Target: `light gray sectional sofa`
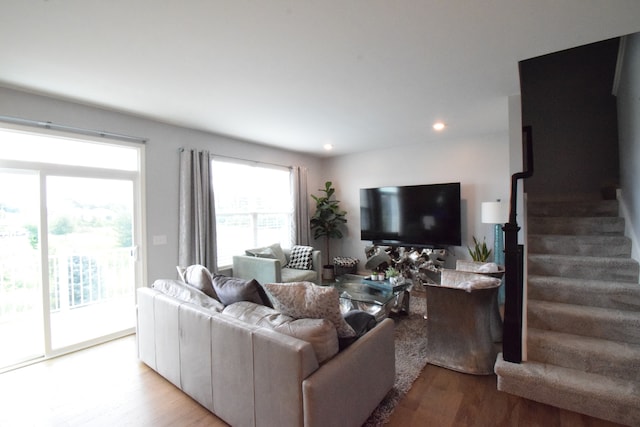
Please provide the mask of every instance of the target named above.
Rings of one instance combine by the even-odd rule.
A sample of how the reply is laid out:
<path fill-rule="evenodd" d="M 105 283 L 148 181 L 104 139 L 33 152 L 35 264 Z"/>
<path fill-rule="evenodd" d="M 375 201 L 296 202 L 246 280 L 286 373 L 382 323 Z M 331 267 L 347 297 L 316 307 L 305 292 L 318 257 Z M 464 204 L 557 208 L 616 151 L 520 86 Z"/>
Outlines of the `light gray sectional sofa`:
<path fill-rule="evenodd" d="M 298 328 L 307 331 L 309 324 L 326 321 L 315 319 L 311 322 L 301 319 L 280 326 L 279 316 L 266 307 L 251 307 L 252 303 L 244 301 L 224 306 L 197 292 L 165 292 L 152 288 L 139 288 L 137 292 L 138 303 L 137 338 L 139 359 L 231 426 L 361 426 L 392 387 L 395 376 L 395 358 L 392 320 L 386 319 L 346 348 L 333 355 L 321 352 L 334 345 L 319 345 L 318 339 L 326 340 L 326 325 L 307 341 L 297 337 Z"/>

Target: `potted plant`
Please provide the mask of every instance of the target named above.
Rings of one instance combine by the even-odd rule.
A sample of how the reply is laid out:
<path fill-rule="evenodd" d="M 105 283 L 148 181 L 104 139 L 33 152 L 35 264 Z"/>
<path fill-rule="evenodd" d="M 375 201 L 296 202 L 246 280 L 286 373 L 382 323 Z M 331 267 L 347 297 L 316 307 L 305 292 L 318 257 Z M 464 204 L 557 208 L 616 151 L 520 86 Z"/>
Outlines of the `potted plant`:
<path fill-rule="evenodd" d="M 391 285 L 394 286 L 398 283 L 400 273 L 395 267 L 391 266 L 387 268 L 385 272 L 386 278 L 388 278 Z"/>
<path fill-rule="evenodd" d="M 323 278 L 329 280 L 333 279 L 334 275 L 334 271 L 330 255 L 330 238 L 343 238 L 342 228 L 347 221 L 346 216 L 346 212 L 340 209 L 339 202 L 333 198 L 335 191 L 331 181 L 326 181 L 324 189 L 319 189 L 325 194 L 320 196 L 310 195 L 316 201 L 316 210 L 310 220 L 310 227 L 314 234 L 314 239 L 325 238 L 326 244 L 325 250 L 327 263 L 323 266 Z"/>
<path fill-rule="evenodd" d="M 484 237 L 481 244 L 473 235 L 474 248 L 473 250 L 468 246 L 468 250 L 473 261 L 480 262 L 486 262 L 491 254 L 491 250 L 487 246 Z"/>

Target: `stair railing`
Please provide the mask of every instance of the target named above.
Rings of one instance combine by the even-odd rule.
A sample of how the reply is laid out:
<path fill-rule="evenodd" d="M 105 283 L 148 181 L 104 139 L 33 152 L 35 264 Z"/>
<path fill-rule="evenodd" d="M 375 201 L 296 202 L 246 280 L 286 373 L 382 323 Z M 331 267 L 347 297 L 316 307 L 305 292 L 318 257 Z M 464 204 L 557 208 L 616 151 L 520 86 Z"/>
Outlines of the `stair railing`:
<path fill-rule="evenodd" d="M 503 338 L 503 357 L 506 362 L 521 363 L 522 359 L 522 333 L 523 299 L 524 261 L 524 246 L 518 243 L 518 233 L 520 229 L 516 221 L 517 203 L 517 180 L 529 178 L 533 175 L 533 157 L 532 130 L 531 126 L 524 126 L 523 131 L 523 171 L 512 175 L 511 180 L 511 188 L 509 222 L 504 225 L 503 230 L 505 234 L 505 296 Z"/>

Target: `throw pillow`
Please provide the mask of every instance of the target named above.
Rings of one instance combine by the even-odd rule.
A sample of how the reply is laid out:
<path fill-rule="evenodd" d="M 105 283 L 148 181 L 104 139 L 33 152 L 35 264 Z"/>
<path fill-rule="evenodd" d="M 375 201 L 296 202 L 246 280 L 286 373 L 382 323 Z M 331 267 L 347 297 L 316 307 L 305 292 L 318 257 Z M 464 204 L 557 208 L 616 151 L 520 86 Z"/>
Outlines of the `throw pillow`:
<path fill-rule="evenodd" d="M 224 307 L 220 302 L 215 299 L 210 297 L 192 286 L 180 281 L 176 280 L 158 279 L 153 283 L 152 288 L 157 290 L 165 294 L 186 302 L 192 303 L 217 312 L 223 312 Z"/>
<path fill-rule="evenodd" d="M 339 345 L 340 350 L 344 349 L 375 327 L 377 323 L 374 316 L 369 313 L 359 310 L 351 310 L 344 315 L 345 321 L 353 328 L 357 336 L 345 338 L 340 338 Z"/>
<path fill-rule="evenodd" d="M 246 254 L 258 257 L 279 259 L 280 263 L 280 266 L 283 267 L 286 265 L 287 261 L 286 257 L 282 248 L 279 243 L 275 243 L 270 246 L 252 249 L 249 249 L 245 251 Z"/>
<path fill-rule="evenodd" d="M 305 270 L 309 270 L 313 269 L 312 255 L 313 251 L 313 247 L 308 246 L 304 246 L 294 245 L 291 250 L 291 253 L 289 263 L 285 266 L 288 268 Z"/>
<path fill-rule="evenodd" d="M 266 284 L 265 287 L 272 297 L 274 308 L 284 314 L 298 319 L 305 318 L 327 319 L 335 326 L 339 337 L 354 337 L 356 334 L 352 327 L 345 321 L 341 314 L 339 307 L 339 297 L 338 290 L 332 287 L 319 286 L 309 282 L 294 282 L 292 283 L 274 283 Z"/>
<path fill-rule="evenodd" d="M 215 275 L 213 278 L 213 286 L 220 302 L 226 306 L 239 301 L 248 301 L 271 307 L 271 303 L 266 293 L 260 284 L 254 279 L 248 281 L 243 279 L 221 275 Z"/>
<path fill-rule="evenodd" d="M 336 330 L 332 323 L 324 319 L 294 319 L 281 313 L 274 309 L 258 305 L 248 302 L 239 302 L 228 306 L 224 309 L 223 313 L 248 323 L 271 329 L 289 336 L 295 337 L 310 343 L 314 350 L 319 363 L 322 363 L 335 355 L 339 349 L 339 343 Z"/>
<path fill-rule="evenodd" d="M 212 284 L 212 275 L 206 267 L 202 265 L 192 265 L 187 267 L 183 267 L 177 266 L 178 272 L 183 282 L 203 292 L 210 297 L 218 299 Z"/>

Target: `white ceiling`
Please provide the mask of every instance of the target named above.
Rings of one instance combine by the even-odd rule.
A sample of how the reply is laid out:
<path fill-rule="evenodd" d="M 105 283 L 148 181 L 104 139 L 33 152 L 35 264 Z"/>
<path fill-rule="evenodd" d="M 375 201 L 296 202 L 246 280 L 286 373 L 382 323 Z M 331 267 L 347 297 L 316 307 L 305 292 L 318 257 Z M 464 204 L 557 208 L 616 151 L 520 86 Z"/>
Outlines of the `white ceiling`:
<path fill-rule="evenodd" d="M 41 93 L 288 149 L 326 156 L 321 146 L 328 141 L 335 146 L 334 155 L 398 145 L 405 145 L 507 131 L 507 96 L 519 93 L 517 61 L 630 33 L 640 31 L 640 1 L 636 0 L 421 0 L 227 0 L 0 0 L 0 85 Z M 430 126 L 438 119 L 449 125 L 445 131 L 437 135 Z"/>

